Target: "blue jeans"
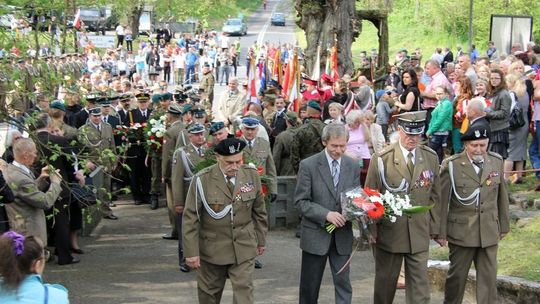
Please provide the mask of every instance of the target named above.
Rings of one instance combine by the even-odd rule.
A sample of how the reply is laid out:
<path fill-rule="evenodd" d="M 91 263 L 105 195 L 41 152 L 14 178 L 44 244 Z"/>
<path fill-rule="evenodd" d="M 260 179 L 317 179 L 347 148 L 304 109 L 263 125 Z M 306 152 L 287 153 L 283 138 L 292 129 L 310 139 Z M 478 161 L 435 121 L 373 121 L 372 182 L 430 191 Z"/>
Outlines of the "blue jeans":
<path fill-rule="evenodd" d="M 531 144 L 529 148 L 529 155 L 531 163 L 534 169 L 539 169 L 540 167 L 540 121 L 535 121 L 535 131 Z M 535 172 L 537 179 L 540 179 L 540 170 L 539 172 Z"/>
<path fill-rule="evenodd" d="M 446 147 L 447 143 L 448 135 L 437 135 L 433 134 L 431 138 L 429 140 L 428 146 L 436 152 L 438 156 L 439 160 L 439 164 L 441 163 L 444 157 L 444 148 Z"/>
<path fill-rule="evenodd" d="M 185 82 L 189 84 L 190 84 L 193 82 L 195 82 L 195 66 L 190 66 L 188 65 L 186 69 Z"/>

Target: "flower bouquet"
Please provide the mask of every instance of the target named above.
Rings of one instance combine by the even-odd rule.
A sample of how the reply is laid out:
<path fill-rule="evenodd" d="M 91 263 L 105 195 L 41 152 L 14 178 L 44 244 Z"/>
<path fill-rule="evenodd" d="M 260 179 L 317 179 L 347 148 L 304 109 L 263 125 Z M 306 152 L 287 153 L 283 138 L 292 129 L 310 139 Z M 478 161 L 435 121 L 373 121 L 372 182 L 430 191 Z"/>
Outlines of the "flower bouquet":
<path fill-rule="evenodd" d="M 164 115 L 157 119 L 150 119 L 147 124 L 145 128 L 145 132 L 147 136 L 146 141 L 146 146 L 150 154 L 153 156 L 161 157 L 161 150 L 163 143 L 163 137 L 166 131 L 166 116 Z"/>
<path fill-rule="evenodd" d="M 113 129 L 113 136 L 120 139 L 121 143 L 127 143 L 128 141 L 129 128 L 123 125 L 117 125 L 115 129 Z"/>
<path fill-rule="evenodd" d="M 132 144 L 140 145 L 141 143 L 145 142 L 145 129 L 147 125 L 146 123 L 131 123 L 127 134 L 128 141 Z"/>
<path fill-rule="evenodd" d="M 356 219 L 362 224 L 362 228 L 365 232 L 367 225 L 386 217 L 391 222 L 396 222 L 397 218 L 406 215 L 410 215 L 420 213 L 424 213 L 430 210 L 434 206 L 412 206 L 408 195 L 402 196 L 386 191 L 383 196 L 378 190 L 367 188 L 356 187 L 342 193 L 341 197 L 342 215 L 349 221 Z M 332 233 L 336 228 L 335 224 L 327 223 L 326 227 L 327 233 Z"/>

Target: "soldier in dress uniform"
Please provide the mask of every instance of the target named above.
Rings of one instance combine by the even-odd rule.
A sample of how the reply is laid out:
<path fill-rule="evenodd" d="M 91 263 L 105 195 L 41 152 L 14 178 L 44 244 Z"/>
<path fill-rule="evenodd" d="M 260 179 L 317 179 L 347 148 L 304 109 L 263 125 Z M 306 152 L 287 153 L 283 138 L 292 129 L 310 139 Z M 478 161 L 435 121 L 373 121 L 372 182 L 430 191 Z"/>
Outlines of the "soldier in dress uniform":
<path fill-rule="evenodd" d="M 101 207 L 104 218 L 114 220 L 118 219 L 113 213 L 109 206 L 110 200 L 107 193 L 110 192 L 111 176 L 113 169 L 115 165 L 112 159 L 115 149 L 115 144 L 112 131 L 112 127 L 107 123 L 102 122 L 101 115 L 102 115 L 100 107 L 89 109 L 89 121 L 79 129 L 79 142 L 83 148 L 83 153 L 87 156 L 90 161 L 86 167 L 92 172 L 88 175 L 93 178 L 93 184 L 98 191 L 97 193 L 98 199 L 102 202 Z"/>
<path fill-rule="evenodd" d="M 192 268 L 198 269 L 197 275 L 198 299 L 200 303 L 220 303 L 221 298 L 226 279 L 230 278 L 233 288 L 233 303 L 254 303 L 253 291 L 254 289 L 252 276 L 255 257 L 264 253 L 267 228 L 267 217 L 259 174 L 254 168 L 242 164 L 242 151 L 246 145 L 245 141 L 234 138 L 227 138 L 219 143 L 215 148 L 218 163 L 203 170 L 195 175 L 189 189 L 183 214 L 183 242 L 187 264 Z"/>
<path fill-rule="evenodd" d="M 291 148 L 294 137 L 299 124 L 297 112 L 289 112 L 285 113 L 286 125 L 286 130 L 282 132 L 276 137 L 273 149 L 273 156 L 277 172 L 277 176 L 294 176 L 295 172 L 292 166 L 291 159 Z"/>
<path fill-rule="evenodd" d="M 291 160 L 294 172 L 298 172 L 300 161 L 321 151 L 324 149 L 321 139 L 322 131 L 325 125 L 321 120 L 321 108 L 318 102 L 314 100 L 310 100 L 307 104 L 307 113 L 309 117 L 304 121 L 304 125 L 299 127 L 294 137 L 293 143 L 291 147 Z"/>
<path fill-rule="evenodd" d="M 374 189 L 378 190 L 382 193 L 389 192 L 401 195 L 409 195 L 412 205 L 434 205 L 427 215 L 425 213 L 399 217 L 394 223 L 387 219 L 383 219 L 376 224 L 370 226 L 371 233 L 370 242 L 374 245 L 375 269 L 374 303 L 389 304 L 393 302 L 398 278 L 403 259 L 405 263 L 406 303 L 411 304 L 430 303 L 430 290 L 427 272 L 427 266 L 429 243 L 431 238 L 436 239 L 440 233 L 440 220 L 443 206 L 440 202 L 440 187 L 438 157 L 432 149 L 419 144 L 420 137 L 424 130 L 426 111 L 404 113 L 398 116 L 399 138 L 397 142 L 374 154 L 370 163 L 366 179 L 365 186 Z"/>
<path fill-rule="evenodd" d="M 230 137 L 235 137 L 231 134 L 230 134 L 228 129 L 223 122 L 212 122 L 210 127 L 209 134 L 210 136 L 211 134 L 212 139 L 213 140 L 209 141 L 208 146 L 213 147 L 214 147 L 218 144 L 223 140 Z"/>
<path fill-rule="evenodd" d="M 151 160 L 151 170 L 152 174 L 151 183 L 151 209 L 154 210 L 159 207 L 158 200 L 160 194 L 163 186 L 162 179 L 162 174 L 161 170 L 162 166 L 162 160 L 161 158 L 162 154 L 152 153 Z M 159 120 L 163 115 L 165 115 L 172 99 L 172 94 L 168 93 L 162 94 L 154 94 L 152 97 L 153 104 L 159 103 L 159 106 L 155 107 L 149 119 Z"/>
<path fill-rule="evenodd" d="M 165 239 L 171 239 L 178 240 L 178 235 L 175 220 L 175 214 L 172 190 L 171 178 L 172 162 L 172 158 L 176 145 L 176 141 L 178 134 L 184 127 L 181 120 L 181 116 L 182 112 L 179 106 L 174 104 L 169 106 L 167 113 L 167 119 L 168 127 L 164 135 L 162 150 L 162 180 L 166 188 L 166 195 L 169 218 L 172 229 L 172 233 L 161 236 Z"/>
<path fill-rule="evenodd" d="M 187 145 L 189 141 L 188 142 L 188 137 L 187 126 L 188 126 L 192 123 L 193 119 L 192 110 L 193 106 L 190 104 L 185 104 L 182 108 L 182 119 L 183 125 L 187 127 L 185 128 L 184 128 L 178 133 L 176 143 L 176 149 Z"/>
<path fill-rule="evenodd" d="M 185 205 L 187 192 L 195 171 L 197 164 L 203 160 L 205 151 L 206 142 L 204 134 L 205 130 L 204 126 L 200 124 L 194 123 L 187 128 L 189 143 L 175 151 L 172 160 L 171 176 L 172 196 L 176 218 L 176 227 L 178 235 L 182 235 L 182 214 Z M 186 266 L 182 248 L 181 238 L 179 238 L 179 263 L 181 272 L 189 272 L 190 268 Z"/>
<path fill-rule="evenodd" d="M 472 124 L 465 134 L 460 137 L 464 143 L 464 152 L 451 156 L 443 161 L 441 172 L 442 204 L 445 208 L 441 221 L 442 231 L 440 238 L 443 242 L 447 239 L 450 251 L 450 266 L 445 286 L 445 298 L 444 303 L 462 303 L 469 270 L 473 260 L 475 265 L 477 281 L 476 286 L 476 303 L 482 304 L 497 303 L 497 257 L 498 243 L 509 231 L 509 223 L 508 208 L 509 204 L 507 188 L 503 173 L 503 160 L 499 154 L 487 151 L 490 134 L 489 126 L 478 124 Z"/>
<path fill-rule="evenodd" d="M 203 92 L 203 99 L 204 97 L 203 104 L 204 108 L 208 111 L 212 111 L 213 102 L 214 96 L 214 92 L 215 78 L 213 74 L 209 64 L 204 64 L 202 72 L 203 74 L 201 81 L 200 88 Z"/>

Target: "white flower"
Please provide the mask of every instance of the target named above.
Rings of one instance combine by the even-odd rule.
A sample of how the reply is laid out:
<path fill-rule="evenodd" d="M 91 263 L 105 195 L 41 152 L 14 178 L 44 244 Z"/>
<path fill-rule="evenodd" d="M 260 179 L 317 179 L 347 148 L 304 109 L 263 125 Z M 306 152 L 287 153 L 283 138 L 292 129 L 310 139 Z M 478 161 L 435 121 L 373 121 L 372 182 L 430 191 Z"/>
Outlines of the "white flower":
<path fill-rule="evenodd" d="M 392 223 L 395 223 L 397 219 L 395 216 L 390 216 L 389 219 Z"/>
<path fill-rule="evenodd" d="M 151 130 L 152 134 L 153 133 L 157 132 L 158 129 L 156 127 L 152 127 Z"/>
<path fill-rule="evenodd" d="M 153 134 L 151 133 L 153 132 L 149 131 L 147 132 L 148 136 L 151 136 Z"/>
<path fill-rule="evenodd" d="M 64 75 L 64 80 L 68 81 L 71 80 L 71 77 L 67 75 L 65 77 Z"/>
<path fill-rule="evenodd" d="M 139 123 L 137 123 L 133 126 L 136 128 L 140 128 L 141 126 L 141 124 Z"/>
<path fill-rule="evenodd" d="M 19 82 L 16 80 L 15 79 L 14 84 L 17 88 L 18 87 L 20 86 Z"/>
<path fill-rule="evenodd" d="M 248 166 L 249 166 L 256 169 L 256 167 L 254 163 L 250 162 L 249 164 L 248 162 Z"/>
<path fill-rule="evenodd" d="M 163 137 L 163 133 L 161 131 L 157 131 L 156 134 L 157 137 L 159 138 Z"/>

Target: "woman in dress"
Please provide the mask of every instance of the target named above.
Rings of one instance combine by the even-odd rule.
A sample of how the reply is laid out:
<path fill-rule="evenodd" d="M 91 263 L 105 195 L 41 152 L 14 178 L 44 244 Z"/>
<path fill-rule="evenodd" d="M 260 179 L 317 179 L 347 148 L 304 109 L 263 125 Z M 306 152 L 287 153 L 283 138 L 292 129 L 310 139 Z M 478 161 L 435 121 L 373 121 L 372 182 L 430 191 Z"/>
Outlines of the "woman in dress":
<path fill-rule="evenodd" d="M 512 73 L 505 76 L 506 83 L 510 92 L 512 102 L 510 112 L 514 107 L 518 107 L 523 111 L 523 116 L 526 122 L 523 126 L 516 129 L 509 129 L 509 140 L 508 157 L 504 162 L 504 172 L 515 170 L 520 171 L 524 169 L 524 162 L 527 157 L 527 139 L 529 132 L 529 125 L 528 121 L 530 96 L 527 92 L 525 82 L 518 73 Z M 522 173 L 519 172 L 511 176 L 505 173 L 505 179 L 510 179 L 512 183 L 522 183 Z"/>
<path fill-rule="evenodd" d="M 370 131 L 363 122 L 363 115 L 361 110 L 351 110 L 346 117 L 346 126 L 349 132 L 349 139 L 346 148 L 345 154 L 359 162 L 362 169 L 361 176 L 362 185 L 365 178 L 371 155 L 369 149 L 370 135 Z"/>
<path fill-rule="evenodd" d="M 420 91 L 418 87 L 418 78 L 416 72 L 412 69 L 408 69 L 403 72 L 401 77 L 402 79 L 401 84 L 403 88 L 403 92 L 400 96 L 398 101 L 396 101 L 394 105 L 402 112 L 417 111 L 421 110 L 420 107 Z"/>

